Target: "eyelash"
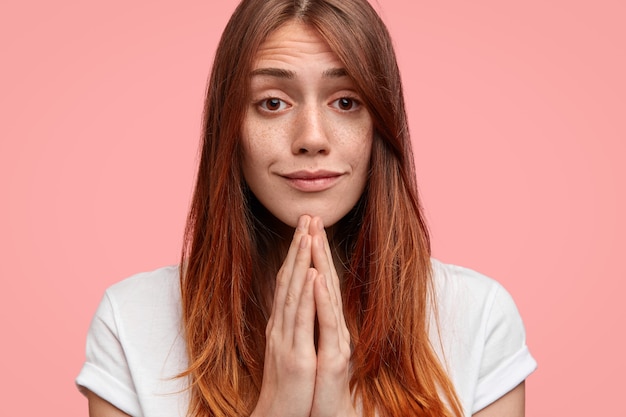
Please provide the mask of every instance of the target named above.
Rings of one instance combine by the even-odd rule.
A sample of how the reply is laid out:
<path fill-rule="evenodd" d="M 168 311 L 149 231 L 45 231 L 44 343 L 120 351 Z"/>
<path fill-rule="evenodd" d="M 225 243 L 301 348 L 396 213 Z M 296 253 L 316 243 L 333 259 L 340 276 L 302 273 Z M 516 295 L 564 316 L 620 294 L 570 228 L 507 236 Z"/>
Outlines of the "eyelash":
<path fill-rule="evenodd" d="M 362 105 L 361 101 L 357 98 L 352 96 L 346 95 L 348 96 L 344 96 L 337 99 L 332 102 L 333 104 L 336 103 L 340 102 L 342 100 L 346 100 L 350 101 L 351 105 L 349 109 L 343 109 L 339 108 L 339 110 L 349 112 L 349 111 L 353 111 L 360 107 Z"/>
<path fill-rule="evenodd" d="M 263 111 L 271 113 L 279 112 L 289 105 L 283 100 L 274 96 L 268 96 L 256 102 L 256 105 L 260 107 Z M 361 101 L 357 98 L 349 95 L 346 95 L 332 101 L 331 104 L 337 109 L 341 111 L 348 112 L 353 111 L 362 105 Z M 338 106 L 340 105 L 334 106 L 335 103 L 338 103 L 342 100 L 348 100 L 351 104 L 349 109 L 343 109 Z M 268 101 L 274 101 L 274 100 L 279 102 L 279 108 L 274 110 L 267 108 Z"/>
<path fill-rule="evenodd" d="M 281 103 L 278 104 L 282 106 L 283 105 L 287 106 L 287 103 L 283 100 L 274 96 L 268 96 L 258 101 L 256 104 L 264 111 L 272 113 L 277 112 L 284 109 L 278 108 L 280 109 L 272 110 L 267 108 L 266 105 L 269 101 L 275 100 Z"/>

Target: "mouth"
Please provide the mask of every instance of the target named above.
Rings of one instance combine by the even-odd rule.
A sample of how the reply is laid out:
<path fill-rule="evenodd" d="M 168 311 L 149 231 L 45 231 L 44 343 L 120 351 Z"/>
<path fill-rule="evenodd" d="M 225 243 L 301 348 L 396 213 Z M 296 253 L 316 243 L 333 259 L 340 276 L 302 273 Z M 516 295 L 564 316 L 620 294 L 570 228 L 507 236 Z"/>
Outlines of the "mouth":
<path fill-rule="evenodd" d="M 341 178 L 344 174 L 339 172 L 320 170 L 318 171 L 299 171 L 281 175 L 291 187 L 304 192 L 320 192 L 328 189 L 335 185 Z"/>

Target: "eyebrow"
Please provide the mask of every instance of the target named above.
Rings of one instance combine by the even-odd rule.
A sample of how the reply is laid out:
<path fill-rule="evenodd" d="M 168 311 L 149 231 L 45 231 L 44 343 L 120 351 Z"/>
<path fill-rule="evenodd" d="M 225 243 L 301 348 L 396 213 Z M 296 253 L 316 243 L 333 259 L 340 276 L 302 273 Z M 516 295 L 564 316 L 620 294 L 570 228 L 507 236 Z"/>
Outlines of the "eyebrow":
<path fill-rule="evenodd" d="M 296 78 L 296 73 L 293 71 L 284 69 L 276 68 L 259 68 L 252 71 L 251 74 L 252 77 L 257 76 L 267 76 L 286 79 L 290 80 Z M 343 68 L 333 68 L 323 71 L 322 76 L 324 78 L 339 78 L 348 76 L 347 71 Z"/>
<path fill-rule="evenodd" d="M 275 68 L 260 68 L 252 71 L 250 76 L 269 76 L 279 78 L 290 79 L 294 79 L 296 74 L 292 71 L 283 69 Z"/>
<path fill-rule="evenodd" d="M 346 69 L 342 68 L 333 68 L 331 69 L 325 70 L 322 75 L 325 78 L 336 78 L 347 77 L 348 75 Z"/>

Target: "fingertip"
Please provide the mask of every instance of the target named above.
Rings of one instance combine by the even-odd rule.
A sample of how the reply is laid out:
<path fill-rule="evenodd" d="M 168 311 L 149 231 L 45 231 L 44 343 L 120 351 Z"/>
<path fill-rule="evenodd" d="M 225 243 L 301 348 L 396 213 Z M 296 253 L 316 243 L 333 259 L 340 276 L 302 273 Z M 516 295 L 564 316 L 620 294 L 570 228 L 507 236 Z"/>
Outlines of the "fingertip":
<path fill-rule="evenodd" d="M 311 281 L 315 279 L 317 274 L 317 270 L 314 268 L 309 268 L 307 272 L 306 279 L 307 281 Z"/>
<path fill-rule="evenodd" d="M 311 217 L 308 215 L 304 214 L 299 217 L 297 226 L 297 230 L 303 231 L 304 233 L 308 232 L 309 226 L 311 221 Z"/>
<path fill-rule="evenodd" d="M 319 274 L 318 279 L 323 287 L 324 288 L 327 290 L 328 290 L 327 282 L 326 278 L 323 274 Z"/>
<path fill-rule="evenodd" d="M 316 226 L 319 231 L 323 231 L 324 230 L 324 226 L 322 218 L 318 216 L 317 215 L 314 219 L 315 223 Z"/>

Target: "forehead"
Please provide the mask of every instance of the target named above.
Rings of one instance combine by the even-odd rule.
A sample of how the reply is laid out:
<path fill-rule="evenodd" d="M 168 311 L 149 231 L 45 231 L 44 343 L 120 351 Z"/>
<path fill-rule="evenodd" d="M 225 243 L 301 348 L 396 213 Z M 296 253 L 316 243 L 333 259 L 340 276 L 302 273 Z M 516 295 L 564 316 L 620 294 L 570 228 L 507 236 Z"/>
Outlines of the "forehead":
<path fill-rule="evenodd" d="M 287 61 L 305 57 L 311 59 L 319 58 L 326 61 L 330 60 L 340 64 L 339 60 L 334 52 L 313 26 L 297 20 L 291 20 L 281 26 L 270 34 L 260 46 L 256 53 L 253 65 L 255 68 L 270 61 Z"/>

